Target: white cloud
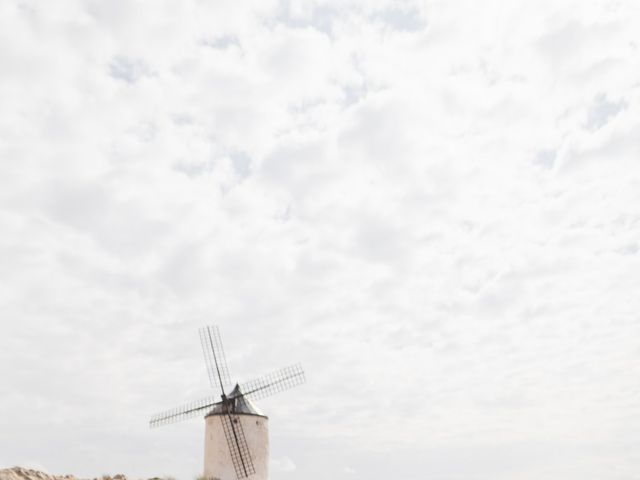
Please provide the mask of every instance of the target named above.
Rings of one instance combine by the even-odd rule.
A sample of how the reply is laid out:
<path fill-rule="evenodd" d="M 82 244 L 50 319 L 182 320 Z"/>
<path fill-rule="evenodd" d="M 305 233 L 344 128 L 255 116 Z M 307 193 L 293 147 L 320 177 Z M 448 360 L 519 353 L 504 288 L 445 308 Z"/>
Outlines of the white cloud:
<path fill-rule="evenodd" d="M 285 456 L 279 459 L 273 458 L 270 459 L 270 468 L 280 472 L 292 472 L 296 470 L 296 466 L 294 462 L 288 457 Z"/>
<path fill-rule="evenodd" d="M 35 458 L 53 471 L 90 477 L 121 471 L 133 476 L 194 476 L 201 467 L 201 426 L 198 421 L 151 432 L 145 427 L 149 414 L 207 392 L 195 332 L 201 323 L 221 323 L 232 372 L 243 380 L 299 360 L 307 368 L 309 384 L 278 399 L 265 400 L 274 448 L 274 478 L 284 477 L 293 457 L 297 474 L 306 479 L 351 477 L 343 465 L 368 478 L 581 478 L 603 478 L 612 463 L 619 479 L 632 479 L 637 461 L 637 384 L 638 184 L 638 27 L 631 2 L 407 2 L 84 2 L 71 0 L 57 3 L 5 2 L 0 7 L 0 105 L 0 282 L 0 375 L 6 388 L 0 404 L 0 448 L 6 461 Z"/>

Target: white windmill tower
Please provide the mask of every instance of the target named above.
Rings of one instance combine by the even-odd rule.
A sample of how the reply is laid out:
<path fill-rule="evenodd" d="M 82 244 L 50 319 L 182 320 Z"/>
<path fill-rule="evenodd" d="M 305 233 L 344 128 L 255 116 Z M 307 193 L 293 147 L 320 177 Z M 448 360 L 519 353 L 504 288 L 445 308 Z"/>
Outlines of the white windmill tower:
<path fill-rule="evenodd" d="M 205 415 L 205 440 L 204 475 L 207 479 L 218 480 L 232 480 L 250 477 L 254 480 L 268 480 L 269 441 L 268 434 L 268 418 L 250 401 L 263 398 L 305 382 L 304 373 L 300 365 L 294 365 L 271 373 L 258 379 L 241 384 L 237 384 L 229 393 L 225 393 L 225 387 L 232 385 L 218 328 L 213 325 L 199 329 L 200 337 L 211 386 L 221 390 L 221 399 L 214 395 L 155 415 L 150 419 L 150 426 L 155 427 L 193 417 Z"/>

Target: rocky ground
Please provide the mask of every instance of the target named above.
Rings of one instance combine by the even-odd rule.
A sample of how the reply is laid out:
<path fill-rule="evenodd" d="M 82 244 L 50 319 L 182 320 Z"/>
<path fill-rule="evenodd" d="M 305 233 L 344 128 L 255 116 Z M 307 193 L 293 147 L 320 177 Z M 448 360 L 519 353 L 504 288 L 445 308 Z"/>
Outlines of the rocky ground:
<path fill-rule="evenodd" d="M 0 480 L 81 480 L 72 475 L 53 475 L 39 471 L 18 467 L 12 467 L 14 468 L 0 469 Z M 112 477 L 107 475 L 92 479 L 93 480 L 128 480 L 124 475 L 116 475 Z M 159 479 L 150 479 L 153 480 L 161 480 Z"/>

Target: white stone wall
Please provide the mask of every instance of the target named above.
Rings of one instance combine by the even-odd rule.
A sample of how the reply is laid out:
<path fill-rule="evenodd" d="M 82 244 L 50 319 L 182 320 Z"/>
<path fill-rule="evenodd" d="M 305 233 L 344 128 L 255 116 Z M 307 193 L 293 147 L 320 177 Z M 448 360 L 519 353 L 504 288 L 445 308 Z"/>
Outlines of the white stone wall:
<path fill-rule="evenodd" d="M 205 419 L 205 433 L 204 476 L 209 479 L 224 480 L 236 480 L 236 476 L 220 417 L 219 415 L 211 415 Z M 247 443 L 256 473 L 249 480 L 268 480 L 269 441 L 268 434 L 268 418 L 263 416 L 240 414 L 236 416 L 242 424 Z"/>

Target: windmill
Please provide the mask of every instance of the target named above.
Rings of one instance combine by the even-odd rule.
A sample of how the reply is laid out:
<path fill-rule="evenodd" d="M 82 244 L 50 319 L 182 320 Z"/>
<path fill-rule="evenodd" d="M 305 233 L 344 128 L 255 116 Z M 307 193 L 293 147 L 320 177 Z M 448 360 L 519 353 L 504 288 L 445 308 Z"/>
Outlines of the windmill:
<path fill-rule="evenodd" d="M 202 415 L 205 417 L 205 444 L 204 477 L 208 479 L 225 480 L 240 479 L 250 477 L 254 480 L 267 480 L 268 470 L 268 418 L 251 401 L 261 399 L 303 383 L 305 379 L 303 370 L 299 364 L 291 366 L 275 371 L 255 380 L 240 384 L 236 383 L 232 390 L 227 389 L 232 385 L 219 331 L 216 326 L 207 326 L 199 329 L 200 338 L 211 385 L 214 389 L 220 389 L 221 397 L 210 396 L 152 416 L 149 423 L 151 428 Z"/>

